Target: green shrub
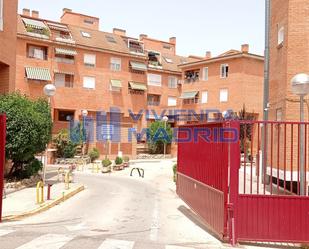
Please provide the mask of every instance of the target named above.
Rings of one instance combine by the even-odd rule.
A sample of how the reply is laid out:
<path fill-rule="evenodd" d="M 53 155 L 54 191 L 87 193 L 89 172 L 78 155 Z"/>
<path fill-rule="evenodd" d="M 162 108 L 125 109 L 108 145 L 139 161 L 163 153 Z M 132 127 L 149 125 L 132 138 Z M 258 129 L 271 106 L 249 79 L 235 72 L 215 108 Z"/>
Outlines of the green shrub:
<path fill-rule="evenodd" d="M 91 162 L 95 161 L 96 160 L 100 157 L 100 153 L 98 149 L 97 148 L 93 148 L 89 153 L 90 154 L 88 154 L 91 160 Z"/>
<path fill-rule="evenodd" d="M 24 169 L 25 165 L 29 164 L 33 161 L 34 155 L 41 153 L 46 150 L 46 144 L 50 143 L 52 126 L 50 107 L 47 101 L 43 99 L 32 100 L 26 96 L 19 93 L 12 93 L 5 95 L 0 95 L 0 113 L 6 113 L 7 117 L 6 138 L 6 160 L 12 160 L 13 165 L 7 176 L 19 175 Z"/>
<path fill-rule="evenodd" d="M 69 141 L 65 146 L 63 150 L 63 157 L 66 158 L 73 158 L 76 154 L 76 145 L 73 143 Z"/>
<path fill-rule="evenodd" d="M 123 159 L 120 157 L 116 157 L 115 162 L 116 165 L 121 165 L 123 163 Z"/>
<path fill-rule="evenodd" d="M 104 167 L 107 167 L 111 165 L 113 163 L 107 158 L 103 160 L 102 159 L 102 163 Z"/>
<path fill-rule="evenodd" d="M 128 156 L 124 156 L 123 159 L 123 161 L 127 163 L 128 161 L 129 163 L 129 159 L 130 160 Z"/>
<path fill-rule="evenodd" d="M 17 175 L 14 176 L 18 178 L 20 179 L 24 179 L 29 178 L 32 176 L 37 174 L 43 167 L 43 163 L 35 158 L 33 158 L 33 160 L 29 163 L 23 166 L 23 170 Z"/>

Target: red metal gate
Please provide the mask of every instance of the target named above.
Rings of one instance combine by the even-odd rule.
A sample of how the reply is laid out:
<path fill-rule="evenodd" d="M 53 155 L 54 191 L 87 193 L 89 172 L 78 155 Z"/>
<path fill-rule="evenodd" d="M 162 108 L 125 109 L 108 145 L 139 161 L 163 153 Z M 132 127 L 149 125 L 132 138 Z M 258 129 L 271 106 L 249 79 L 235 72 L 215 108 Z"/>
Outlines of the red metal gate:
<path fill-rule="evenodd" d="M 208 128 L 213 132 L 212 136 L 222 128 L 231 128 L 237 131 L 240 139 L 236 141 L 209 142 L 199 133 L 198 140 L 192 139 L 186 143 L 178 143 L 178 169 L 177 192 L 181 198 L 209 224 L 213 230 L 223 237 L 228 237 L 233 245 L 238 241 L 303 242 L 309 242 L 309 215 L 308 178 L 309 146 L 308 131 L 309 123 L 283 122 L 258 122 L 242 121 L 211 124 L 200 126 L 189 126 L 184 128 L 193 130 L 200 127 Z M 300 136 L 303 129 L 304 136 Z M 183 136 L 180 131 L 179 138 Z M 302 167 L 302 156 L 304 163 Z"/>
<path fill-rule="evenodd" d="M 5 152 L 6 134 L 6 115 L 0 115 L 0 223 L 2 219 L 2 203 L 3 197 L 4 179 L 4 175 L 5 157 Z"/>
<path fill-rule="evenodd" d="M 214 141 L 219 128 L 223 127 L 224 123 L 215 123 L 206 125 L 192 126 L 184 126 L 180 128 L 178 135 L 179 142 L 178 147 L 178 164 L 177 187 L 177 193 L 202 219 L 206 223 L 210 226 L 217 235 L 222 238 L 226 237 L 227 233 L 227 198 L 228 184 L 227 177 L 228 171 L 226 166 L 228 158 L 227 153 L 227 144 Z M 208 142 L 201 138 L 202 135 L 208 135 Z M 197 140 L 195 142 L 190 140 Z"/>

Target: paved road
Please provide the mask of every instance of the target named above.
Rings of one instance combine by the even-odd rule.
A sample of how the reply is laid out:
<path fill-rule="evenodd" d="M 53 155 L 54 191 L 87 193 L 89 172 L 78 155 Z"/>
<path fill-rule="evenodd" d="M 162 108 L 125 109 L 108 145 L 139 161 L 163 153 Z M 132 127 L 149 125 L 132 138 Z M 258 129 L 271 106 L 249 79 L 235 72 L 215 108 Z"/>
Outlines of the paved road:
<path fill-rule="evenodd" d="M 194 216 L 181 200 L 176 196 L 171 178 L 171 162 L 165 162 L 145 166 L 146 179 L 130 178 L 127 171 L 117 176 L 113 175 L 77 174 L 76 181 L 86 184 L 86 190 L 58 206 L 43 213 L 19 222 L 5 223 L 0 226 L 0 249 L 31 249 L 35 248 L 54 249 L 98 249 L 156 249 L 223 248 L 222 244 L 206 231 L 204 227 L 195 220 Z"/>

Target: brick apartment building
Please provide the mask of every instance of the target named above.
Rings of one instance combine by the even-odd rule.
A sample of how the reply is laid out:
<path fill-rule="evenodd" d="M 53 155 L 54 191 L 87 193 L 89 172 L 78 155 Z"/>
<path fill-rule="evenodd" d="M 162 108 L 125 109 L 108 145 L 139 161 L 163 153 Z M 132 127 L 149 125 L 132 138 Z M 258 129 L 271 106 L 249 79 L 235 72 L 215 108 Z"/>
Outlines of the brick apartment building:
<path fill-rule="evenodd" d="M 271 0 L 271 16 L 270 39 L 270 86 L 269 90 L 270 94 L 269 106 L 270 104 L 269 117 L 270 120 L 288 120 L 299 121 L 299 98 L 292 93 L 290 80 L 298 73 L 305 73 L 309 74 L 309 19 L 308 15 L 309 11 L 309 2 L 306 0 Z M 309 110 L 305 108 L 306 117 L 308 117 Z M 307 104 L 308 102 L 308 95 L 307 97 Z"/>
<path fill-rule="evenodd" d="M 107 121 L 114 114 L 109 107 L 116 107 L 120 110 L 121 138 L 119 142 L 110 142 L 106 148 L 104 142 L 96 140 L 96 128 L 94 128 L 94 139 L 90 146 L 96 146 L 102 154 L 108 153 L 114 158 L 120 150 L 125 155 L 136 156 L 137 146 L 136 138 L 133 142 L 128 140 L 129 128 L 136 128 L 138 132 L 154 120 L 154 116 L 143 113 L 141 118 L 135 122 L 129 115 L 129 109 L 136 115 L 142 110 L 150 109 L 156 111 L 159 115 L 165 109 L 170 110 L 181 108 L 198 110 L 207 108 L 223 110 L 228 109 L 239 111 L 245 103 L 249 112 L 255 112 L 260 118 L 262 103 L 263 79 L 263 57 L 250 54 L 248 45 L 243 45 L 241 51 L 232 50 L 212 59 L 209 52 L 203 57 L 190 56 L 184 57 L 176 54 L 176 38 L 172 37 L 167 41 L 160 41 L 143 34 L 138 38 L 127 37 L 125 30 L 115 28 L 112 33 L 103 32 L 99 30 L 99 18 L 76 13 L 69 9 L 64 9 L 60 22 L 42 19 L 37 11 L 32 11 L 24 9 L 22 14 L 17 16 L 16 75 L 16 83 L 10 90 L 18 90 L 34 98 L 43 96 L 43 87 L 48 83 L 54 83 L 57 89 L 56 95 L 50 100 L 53 111 L 54 126 L 53 133 L 57 133 L 60 129 L 69 127 L 69 120 L 82 120 L 82 110 L 88 110 L 88 117 L 95 117 L 98 112 L 103 111 L 107 112 Z M 175 127 L 178 123 L 170 115 L 170 121 Z M 110 129 L 105 127 L 97 127 L 101 129 Z M 176 152 L 173 145 L 172 153 Z"/>
<path fill-rule="evenodd" d="M 16 22 L 17 4 L 17 0 L 0 0 L 0 45 L 1 43 L 0 50 L 0 94 L 6 93 L 10 91 L 10 90 L 14 90 L 15 79 L 16 43 L 16 28 L 17 24 Z"/>
<path fill-rule="evenodd" d="M 198 61 L 184 64 L 179 66 L 182 70 L 183 74 L 184 83 L 182 87 L 182 92 L 180 106 L 184 109 L 207 110 L 216 109 L 222 112 L 230 110 L 230 111 L 238 113 L 245 105 L 247 112 L 253 113 L 257 119 L 262 118 L 262 107 L 261 102 L 263 94 L 263 79 L 264 57 L 249 53 L 249 45 L 245 44 L 241 46 L 241 50 L 231 50 L 216 57 L 211 57 L 211 53 L 207 51 L 206 58 Z"/>
<path fill-rule="evenodd" d="M 291 89 L 291 80 L 297 73 L 305 73 L 309 74 L 309 4 L 307 0 L 271 0 L 270 45 L 270 75 L 269 98 L 269 120 L 286 121 L 299 121 L 300 117 L 300 103 L 299 96 L 294 95 Z M 293 180 L 297 179 L 299 162 L 299 158 L 296 156 L 299 150 L 299 130 L 294 126 L 294 131 L 291 135 L 291 129 L 288 129 L 286 135 L 286 165 L 292 165 L 294 175 Z M 305 98 L 305 120 L 308 121 L 309 113 L 308 104 L 309 99 L 307 95 Z M 283 142 L 283 128 L 279 135 L 275 134 L 273 140 L 275 149 L 278 145 L 277 140 L 279 136 Z M 284 167 L 283 157 L 279 156 L 280 160 L 279 166 L 282 171 Z M 283 156 L 283 146 L 281 146 L 279 154 Z M 277 158 L 276 150 L 273 154 L 273 158 Z"/>

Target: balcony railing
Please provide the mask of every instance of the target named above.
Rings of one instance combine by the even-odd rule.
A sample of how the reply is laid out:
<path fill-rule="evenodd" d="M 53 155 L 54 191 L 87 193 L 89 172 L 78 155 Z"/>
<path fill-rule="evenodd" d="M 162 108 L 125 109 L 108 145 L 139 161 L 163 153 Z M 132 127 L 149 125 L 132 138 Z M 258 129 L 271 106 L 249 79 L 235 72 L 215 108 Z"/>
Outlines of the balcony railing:
<path fill-rule="evenodd" d="M 160 101 L 147 101 L 147 105 L 150 106 L 159 106 L 160 105 Z"/>
<path fill-rule="evenodd" d="M 199 81 L 199 77 L 195 78 L 189 78 L 184 80 L 184 83 L 191 83 L 198 82 Z"/>
<path fill-rule="evenodd" d="M 55 57 L 55 61 L 61 63 L 69 64 L 73 64 L 76 62 L 74 61 L 76 60 L 67 58 L 59 57 Z"/>
<path fill-rule="evenodd" d="M 44 60 L 48 60 L 48 55 L 45 53 L 41 55 L 36 55 L 28 53 L 27 56 L 27 57 L 31 59 Z"/>

